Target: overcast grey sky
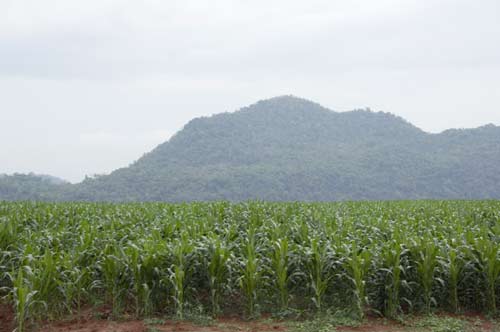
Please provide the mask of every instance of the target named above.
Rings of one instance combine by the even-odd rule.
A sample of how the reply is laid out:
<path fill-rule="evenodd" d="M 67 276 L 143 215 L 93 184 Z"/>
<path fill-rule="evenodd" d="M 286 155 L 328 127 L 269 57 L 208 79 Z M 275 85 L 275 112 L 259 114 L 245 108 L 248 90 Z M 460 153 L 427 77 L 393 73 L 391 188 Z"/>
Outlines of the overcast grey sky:
<path fill-rule="evenodd" d="M 310 99 L 336 111 L 343 111 L 364 107 L 395 113 L 427 131 L 438 132 L 450 127 L 474 127 L 489 123 L 500 125 L 500 0 L 304 0 L 200 1 L 180 0 L 133 1 L 115 0 L 0 0 L 0 173 L 29 172 L 46 173 L 79 182 L 86 174 L 104 173 L 127 165 L 158 144 L 166 140 L 192 118 L 236 109 L 262 99 L 278 95 L 291 94 Z"/>

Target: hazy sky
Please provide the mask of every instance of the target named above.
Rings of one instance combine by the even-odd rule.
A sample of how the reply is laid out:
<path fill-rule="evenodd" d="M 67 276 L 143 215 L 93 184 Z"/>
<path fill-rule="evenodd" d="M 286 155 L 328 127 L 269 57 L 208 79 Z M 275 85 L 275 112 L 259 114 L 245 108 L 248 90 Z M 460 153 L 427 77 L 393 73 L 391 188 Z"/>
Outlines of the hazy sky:
<path fill-rule="evenodd" d="M 172 0 L 140 1 L 108 0 L 0 0 L 0 173 L 29 172 L 52 174 L 72 181 L 79 181 L 87 174 L 104 173 L 127 165 L 158 144 L 166 140 L 193 117 L 234 110 L 259 100 L 278 95 L 291 94 L 313 100 L 338 112 L 363 107 L 395 113 L 427 131 L 436 132 L 452 127 L 474 127 L 488 123 L 500 124 L 500 0 L 494 0 L 334 0 L 316 1 L 272 0 L 176 1 Z"/>

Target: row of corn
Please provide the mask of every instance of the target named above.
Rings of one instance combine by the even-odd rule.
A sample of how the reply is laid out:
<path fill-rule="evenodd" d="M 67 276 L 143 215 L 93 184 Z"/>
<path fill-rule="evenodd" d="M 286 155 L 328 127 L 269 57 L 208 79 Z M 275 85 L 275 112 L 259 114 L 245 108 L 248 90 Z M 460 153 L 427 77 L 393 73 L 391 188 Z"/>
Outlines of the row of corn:
<path fill-rule="evenodd" d="M 360 319 L 369 311 L 394 318 L 404 312 L 429 312 L 439 310 L 454 312 L 470 310 L 496 314 L 500 295 L 500 201 L 345 202 L 339 203 L 271 203 L 258 201 L 241 203 L 222 202 L 179 204 L 149 203 L 134 204 L 74 203 L 0 203 L 0 294 L 15 310 L 19 332 L 24 331 L 26 322 L 80 313 L 83 308 L 99 305 L 109 306 L 115 315 L 131 313 L 139 317 L 155 315 L 174 315 L 181 319 L 191 312 L 204 312 L 212 315 L 237 314 L 253 317 L 261 312 L 282 314 L 313 313 L 337 309 Z"/>

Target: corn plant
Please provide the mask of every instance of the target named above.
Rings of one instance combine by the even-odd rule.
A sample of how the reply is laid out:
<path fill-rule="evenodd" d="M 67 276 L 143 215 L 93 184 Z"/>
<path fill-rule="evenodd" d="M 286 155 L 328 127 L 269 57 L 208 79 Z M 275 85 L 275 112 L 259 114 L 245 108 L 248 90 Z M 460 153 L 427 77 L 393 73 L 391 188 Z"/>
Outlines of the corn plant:
<path fill-rule="evenodd" d="M 17 224 L 12 220 L 2 217 L 0 220 L 0 251 L 6 251 L 14 244 L 16 239 L 19 235 L 18 233 Z"/>
<path fill-rule="evenodd" d="M 344 266 L 347 272 L 347 275 L 353 286 L 353 291 L 356 314 L 359 319 L 364 319 L 364 306 L 368 304 L 368 299 L 366 295 L 366 279 L 371 267 L 372 252 L 368 248 L 362 249 L 358 249 L 358 244 L 353 240 L 350 245 L 345 247 L 345 255 Z"/>
<path fill-rule="evenodd" d="M 449 299 L 452 312 L 457 313 L 459 310 L 460 303 L 458 295 L 458 288 L 460 279 L 464 272 L 464 269 L 466 264 L 463 249 L 457 245 L 456 241 L 452 240 L 450 244 L 445 248 L 445 256 L 442 265 L 448 277 L 447 283 L 448 285 Z"/>
<path fill-rule="evenodd" d="M 435 300 L 432 296 L 433 285 L 438 282 L 444 285 L 444 281 L 437 277 L 436 274 L 440 261 L 439 252 L 439 248 L 431 238 L 422 238 L 417 249 L 418 252 L 416 260 L 416 269 L 419 279 L 423 294 L 425 312 L 429 314 L 431 310 L 431 304 L 437 304 Z"/>
<path fill-rule="evenodd" d="M 176 314 L 179 319 L 184 319 L 185 296 L 186 280 L 188 271 L 188 267 L 187 263 L 188 255 L 192 253 L 195 247 L 189 242 L 188 233 L 183 233 L 172 248 L 173 260 L 172 266 L 168 269 L 169 273 L 169 279 L 174 291 L 173 299 L 175 304 Z"/>
<path fill-rule="evenodd" d="M 283 238 L 276 240 L 273 244 L 273 250 L 271 258 L 271 266 L 273 274 L 274 283 L 278 291 L 279 297 L 279 302 L 280 310 L 284 312 L 288 309 L 289 301 L 288 285 L 290 276 L 288 268 L 289 268 L 289 247 L 287 238 Z"/>
<path fill-rule="evenodd" d="M 144 243 L 144 249 L 142 253 L 141 274 L 143 283 L 142 286 L 142 305 L 143 303 L 142 313 L 147 316 L 151 315 L 155 307 L 155 299 L 161 298 L 160 286 L 161 266 L 165 259 L 167 250 L 165 243 L 156 238 Z"/>
<path fill-rule="evenodd" d="M 306 261 L 305 264 L 308 276 L 309 276 L 309 286 L 312 291 L 312 301 L 318 311 L 321 312 L 323 308 L 323 298 L 327 290 L 329 283 L 333 276 L 332 269 L 334 268 L 329 255 L 327 243 L 322 242 L 319 238 L 312 238 L 309 247 L 305 248 L 305 253 L 304 253 Z"/>
<path fill-rule="evenodd" d="M 500 244 L 494 242 L 489 239 L 482 237 L 476 238 L 474 250 L 476 255 L 476 260 L 479 271 L 482 273 L 485 283 L 485 289 L 488 311 L 492 314 L 496 314 L 496 297 L 495 290 L 498 279 L 500 275 Z"/>
<path fill-rule="evenodd" d="M 65 268 L 59 282 L 59 287 L 64 299 L 64 304 L 68 312 L 72 314 L 75 307 L 79 318 L 81 317 L 81 307 L 85 297 L 88 293 L 88 290 L 90 274 L 87 268 L 81 268 L 76 266 Z"/>
<path fill-rule="evenodd" d="M 231 267 L 230 265 L 232 257 L 230 249 L 225 245 L 224 245 L 220 239 L 216 238 L 211 240 L 208 249 L 208 275 L 210 291 L 210 297 L 212 309 L 212 314 L 214 317 L 218 315 L 220 311 L 220 298 L 224 288 L 228 283 L 228 279 Z"/>
<path fill-rule="evenodd" d="M 400 291 L 402 286 L 409 286 L 403 278 L 402 278 L 409 267 L 402 259 L 402 258 L 408 251 L 399 240 L 394 240 L 385 245 L 380 252 L 383 266 L 381 269 L 385 276 L 385 305 L 384 309 L 386 317 L 394 318 L 398 315 L 400 308 Z"/>
<path fill-rule="evenodd" d="M 31 285 L 36 292 L 35 299 L 48 305 L 53 304 L 57 305 L 60 299 L 58 286 L 60 277 L 57 268 L 58 263 L 55 261 L 53 253 L 46 251 L 44 255 L 34 264 L 34 268 L 31 273 L 25 276 L 30 280 Z"/>
<path fill-rule="evenodd" d="M 259 267 L 260 262 L 257 253 L 255 239 L 255 235 L 252 230 L 249 230 L 249 238 L 245 246 L 244 255 L 240 263 L 242 270 L 242 274 L 240 278 L 240 286 L 246 299 L 247 313 L 249 317 L 254 317 L 256 312 L 256 303 L 258 299 L 258 288 L 261 276 L 261 270 Z"/>
<path fill-rule="evenodd" d="M 40 304 L 46 308 L 46 303 L 36 300 L 37 291 L 32 289 L 33 288 L 26 276 L 30 277 L 33 272 L 29 266 L 23 266 L 17 272 L 17 276 L 14 277 L 14 274 L 10 275 L 12 280 L 13 287 L 10 295 L 14 303 L 15 315 L 17 325 L 16 332 L 25 332 L 25 324 L 28 319 L 34 318 L 36 309 Z"/>
<path fill-rule="evenodd" d="M 420 306 L 427 312 L 435 309 L 455 311 L 471 308 L 494 314 L 497 310 L 500 270 L 500 201 L 416 201 L 394 202 L 343 202 L 331 203 L 309 202 L 279 203 L 255 201 L 241 203 L 219 202 L 170 204 L 166 203 L 62 203 L 0 202 L 0 293 L 15 307 L 19 331 L 25 329 L 30 320 L 59 317 L 94 304 L 112 306 L 114 315 L 133 309 L 137 317 L 175 313 L 180 318 L 185 318 L 191 307 L 215 315 L 233 313 L 244 305 L 241 314 L 253 317 L 262 310 L 287 312 L 291 309 L 307 314 L 332 310 L 354 310 L 360 319 L 368 309 L 391 317 Z"/>
<path fill-rule="evenodd" d="M 109 244 L 104 250 L 102 260 L 97 263 L 99 265 L 102 275 L 101 288 L 103 286 L 108 299 L 112 306 L 114 316 L 118 315 L 122 308 L 123 304 L 122 300 L 125 294 L 126 288 L 124 288 L 125 281 L 127 276 L 125 271 L 126 265 L 123 252 L 116 244 Z"/>
<path fill-rule="evenodd" d="M 136 245 L 132 243 L 126 248 L 125 252 L 127 261 L 126 263 L 131 272 L 132 279 L 131 281 L 135 306 L 136 317 L 139 317 L 143 310 L 149 306 L 150 293 L 150 289 L 145 283 L 143 275 L 142 254 L 140 248 Z"/>

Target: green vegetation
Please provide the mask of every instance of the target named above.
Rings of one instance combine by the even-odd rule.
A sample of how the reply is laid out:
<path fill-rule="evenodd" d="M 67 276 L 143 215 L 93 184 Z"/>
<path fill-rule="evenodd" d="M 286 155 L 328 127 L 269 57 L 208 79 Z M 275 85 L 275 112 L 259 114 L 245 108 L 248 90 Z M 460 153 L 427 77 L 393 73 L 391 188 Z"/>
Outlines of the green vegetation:
<path fill-rule="evenodd" d="M 472 331 L 475 330 L 471 327 L 467 328 L 468 323 L 464 320 L 458 318 L 448 317 L 439 317 L 431 315 L 417 321 L 410 325 L 417 330 L 425 330 L 433 332 L 457 332 Z"/>
<path fill-rule="evenodd" d="M 63 180 L 48 176 L 42 175 L 37 175 L 30 173 L 32 174 L 22 174 L 4 175 L 0 174 L 0 200 L 9 200 L 13 201 L 22 200 L 34 200 L 41 201 L 54 200 L 61 197 L 62 191 L 71 188 L 71 184 L 63 181 Z"/>
<path fill-rule="evenodd" d="M 273 201 L 326 201 L 349 200 L 424 199 L 500 199 L 500 149 L 500 127 L 489 125 L 474 129 L 448 130 L 439 134 L 426 133 L 400 118 L 388 113 L 365 110 L 336 113 L 307 100 L 286 96 L 262 101 L 233 113 L 226 113 L 192 120 L 167 142 L 163 143 L 128 167 L 118 169 L 110 174 L 89 178 L 78 184 L 54 184 L 21 176 L 5 176 L 0 178 L 0 200 L 131 201 L 166 201 L 170 202 L 219 200 L 242 201 L 253 199 Z"/>
<path fill-rule="evenodd" d="M 82 307 L 104 304 L 111 306 L 114 315 L 130 312 L 141 318 L 156 315 L 172 315 L 180 319 L 232 313 L 253 317 L 268 311 L 279 317 L 289 315 L 322 317 L 329 312 L 342 312 L 344 317 L 360 320 L 369 311 L 381 313 L 387 317 L 397 317 L 403 313 L 430 313 L 438 310 L 451 312 L 473 310 L 493 315 L 497 314 L 500 268 L 500 201 L 433 201 L 310 203 L 268 203 L 256 201 L 236 204 L 225 202 L 181 204 L 149 203 L 122 204 L 88 203 L 0 203 L 0 293 L 13 305 L 21 332 L 26 323 L 41 318 L 55 318 L 80 311 Z"/>

